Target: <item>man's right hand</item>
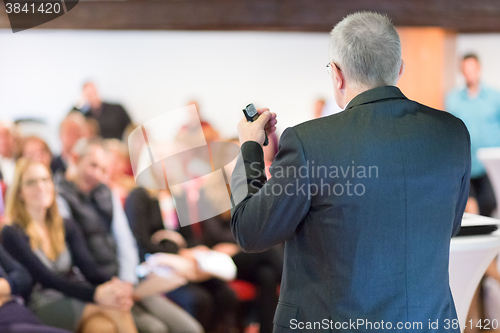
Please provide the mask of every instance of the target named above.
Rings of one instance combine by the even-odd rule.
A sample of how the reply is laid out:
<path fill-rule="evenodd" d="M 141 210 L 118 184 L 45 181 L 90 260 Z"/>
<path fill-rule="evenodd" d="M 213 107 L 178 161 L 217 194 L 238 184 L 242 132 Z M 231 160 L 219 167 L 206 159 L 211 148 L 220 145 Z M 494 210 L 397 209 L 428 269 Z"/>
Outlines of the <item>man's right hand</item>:
<path fill-rule="evenodd" d="M 277 117 L 276 113 L 272 113 L 266 108 L 260 108 L 256 110 L 260 115 L 256 121 L 252 122 L 247 121 L 245 116 L 237 125 L 240 144 L 242 146 L 244 142 L 251 141 L 255 141 L 262 145 L 265 139 L 265 132 L 268 136 L 276 131 Z"/>

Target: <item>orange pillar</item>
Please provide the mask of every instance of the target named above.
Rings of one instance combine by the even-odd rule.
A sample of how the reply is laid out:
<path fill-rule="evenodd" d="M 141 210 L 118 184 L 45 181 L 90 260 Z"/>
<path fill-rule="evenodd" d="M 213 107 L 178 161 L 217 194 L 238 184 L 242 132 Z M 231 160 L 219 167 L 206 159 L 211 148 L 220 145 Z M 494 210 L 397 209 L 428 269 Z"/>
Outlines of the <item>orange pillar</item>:
<path fill-rule="evenodd" d="M 437 109 L 444 109 L 444 94 L 454 86 L 457 61 L 455 39 L 456 41 L 456 33 L 439 28 L 429 27 L 420 28 L 418 27 L 401 27 L 397 29 L 400 36 L 402 48 L 402 57 L 405 63 L 405 72 L 397 85 L 408 98 Z"/>

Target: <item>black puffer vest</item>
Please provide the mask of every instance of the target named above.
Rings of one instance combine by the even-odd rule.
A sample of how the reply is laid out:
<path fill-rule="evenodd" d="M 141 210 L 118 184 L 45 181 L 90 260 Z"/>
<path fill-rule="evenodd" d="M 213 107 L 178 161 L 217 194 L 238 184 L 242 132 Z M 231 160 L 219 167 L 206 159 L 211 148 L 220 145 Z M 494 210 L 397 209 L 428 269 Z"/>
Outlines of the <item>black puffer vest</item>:
<path fill-rule="evenodd" d="M 62 178 L 58 186 L 58 192 L 67 202 L 74 220 L 80 227 L 83 232 L 86 242 L 94 258 L 106 273 L 114 276 L 118 275 L 118 269 L 117 246 L 112 231 L 111 226 L 113 215 L 113 207 L 111 190 L 103 184 L 100 185 L 88 194 L 81 193 L 75 184 Z"/>

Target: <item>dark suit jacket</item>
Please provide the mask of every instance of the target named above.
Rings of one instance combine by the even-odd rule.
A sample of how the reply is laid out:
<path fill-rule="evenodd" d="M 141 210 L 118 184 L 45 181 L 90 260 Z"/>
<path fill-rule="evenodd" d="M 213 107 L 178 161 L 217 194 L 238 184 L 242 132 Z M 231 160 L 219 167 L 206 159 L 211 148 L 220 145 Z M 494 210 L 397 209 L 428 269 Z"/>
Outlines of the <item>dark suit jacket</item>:
<path fill-rule="evenodd" d="M 102 101 L 100 109 L 96 110 L 92 109 L 84 111 L 77 109 L 78 111 L 82 112 L 85 117 L 90 118 L 94 118 L 97 122 L 99 126 L 100 136 L 106 139 L 111 138 L 115 138 L 121 140 L 123 139 L 124 132 L 127 126 L 131 124 L 131 120 L 130 117 L 122 105 L 103 102 Z"/>
<path fill-rule="evenodd" d="M 159 202 L 157 198 L 150 195 L 147 190 L 141 187 L 136 187 L 128 196 L 125 203 L 125 212 L 132 232 L 137 242 L 139 250 L 139 256 L 142 263 L 145 259 L 145 255 L 161 252 L 168 253 L 178 253 L 179 249 L 178 245 L 174 242 L 170 240 L 164 240 L 157 244 L 153 243 L 151 239 L 152 235 L 158 231 L 165 229 Z M 187 242 L 188 247 L 199 245 L 196 241 L 190 226 L 182 227 L 179 226 L 175 231 L 179 232 Z M 179 196 L 176 199 L 176 205 L 183 205 L 181 209 L 187 209 L 184 198 Z"/>
<path fill-rule="evenodd" d="M 460 332 L 445 329 L 445 319 L 451 321 L 457 318 L 449 284 L 448 270 L 450 238 L 458 232 L 469 191 L 470 165 L 470 140 L 468 132 L 462 121 L 448 113 L 430 108 L 409 100 L 394 85 L 371 89 L 356 96 L 341 113 L 303 123 L 285 130 L 282 135 L 277 156 L 271 168 L 271 177 L 266 183 L 262 148 L 254 141 L 244 143 L 232 180 L 233 197 L 243 189 L 249 192 L 232 211 L 232 231 L 239 245 L 247 252 L 259 252 L 285 240 L 285 259 L 280 299 L 275 316 L 275 332 L 304 331 L 299 322 L 319 322 L 311 332 L 375 332 L 370 326 L 348 327 L 342 323 L 360 320 L 373 323 L 391 322 L 393 332 L 398 322 L 421 322 L 423 326 L 406 332 L 427 332 L 429 320 L 439 320 L 439 332 Z"/>

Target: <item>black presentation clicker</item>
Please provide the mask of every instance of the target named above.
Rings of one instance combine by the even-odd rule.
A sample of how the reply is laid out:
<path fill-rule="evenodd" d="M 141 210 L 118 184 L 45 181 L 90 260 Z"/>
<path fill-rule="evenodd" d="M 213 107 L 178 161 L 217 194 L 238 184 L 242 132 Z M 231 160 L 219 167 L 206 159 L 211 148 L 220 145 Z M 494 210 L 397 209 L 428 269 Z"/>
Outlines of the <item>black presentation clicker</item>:
<path fill-rule="evenodd" d="M 250 103 L 242 110 L 248 122 L 253 122 L 258 119 L 259 115 L 253 103 Z M 268 138 L 266 131 L 265 133 L 265 140 L 263 144 L 263 146 L 267 146 L 269 141 Z"/>

